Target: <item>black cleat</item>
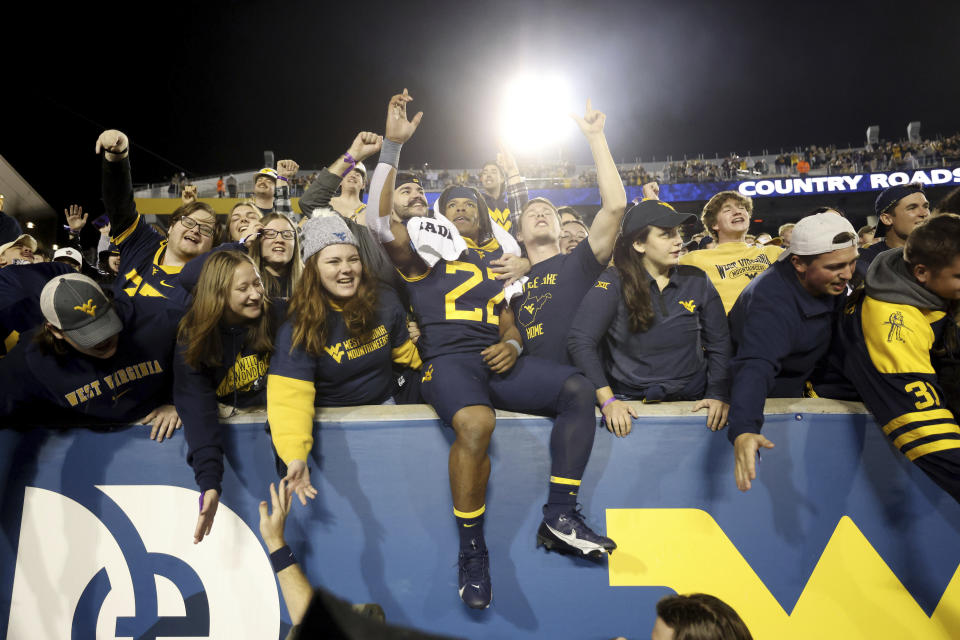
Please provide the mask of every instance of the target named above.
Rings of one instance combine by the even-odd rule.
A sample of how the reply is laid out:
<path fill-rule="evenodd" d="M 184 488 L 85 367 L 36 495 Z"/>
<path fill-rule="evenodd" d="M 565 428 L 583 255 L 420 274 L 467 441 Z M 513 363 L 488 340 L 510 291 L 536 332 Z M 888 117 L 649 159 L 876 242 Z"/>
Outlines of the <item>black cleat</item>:
<path fill-rule="evenodd" d="M 543 546 L 549 551 L 598 559 L 605 553 L 610 553 L 616 548 L 616 544 L 609 538 L 596 534 L 585 524 L 578 505 L 567 511 L 562 512 L 554 516 L 545 516 L 538 530 L 537 537 L 537 546 Z M 548 507 L 544 507 L 545 515 Z"/>
<path fill-rule="evenodd" d="M 488 553 L 486 548 L 480 548 L 476 540 L 473 540 L 470 549 L 460 551 L 458 564 L 459 568 L 459 595 L 467 606 L 474 609 L 485 609 L 489 607 L 492 599 L 492 587 L 490 578 Z"/>

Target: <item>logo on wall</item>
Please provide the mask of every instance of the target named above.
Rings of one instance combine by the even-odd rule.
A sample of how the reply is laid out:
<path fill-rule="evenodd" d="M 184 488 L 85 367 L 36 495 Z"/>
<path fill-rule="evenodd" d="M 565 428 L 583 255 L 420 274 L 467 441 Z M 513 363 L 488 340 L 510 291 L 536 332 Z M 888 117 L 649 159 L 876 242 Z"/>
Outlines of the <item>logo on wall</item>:
<path fill-rule="evenodd" d="M 87 505 L 50 490 L 27 486 L 25 491 L 8 629 L 9 638 L 135 638 L 149 640 L 164 638 L 277 638 L 280 625 L 279 598 L 269 561 L 256 536 L 234 511 L 220 503 L 214 528 L 201 544 L 193 545 L 191 533 L 196 523 L 197 492 L 175 486 L 153 485 L 101 485 Z"/>

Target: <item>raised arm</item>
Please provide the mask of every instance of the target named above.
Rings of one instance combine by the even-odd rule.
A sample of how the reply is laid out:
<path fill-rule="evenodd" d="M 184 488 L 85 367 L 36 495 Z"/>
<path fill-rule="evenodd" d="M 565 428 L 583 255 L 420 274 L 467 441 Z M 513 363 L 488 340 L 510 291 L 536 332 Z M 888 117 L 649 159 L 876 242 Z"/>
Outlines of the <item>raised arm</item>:
<path fill-rule="evenodd" d="M 524 178 L 520 173 L 516 160 L 505 144 L 500 141 L 497 162 L 504 170 L 506 177 L 505 195 L 510 212 L 511 230 L 512 234 L 516 237 L 518 226 L 518 219 L 521 212 L 529 200 L 528 190 Z"/>
<path fill-rule="evenodd" d="M 309 218 L 315 209 L 328 207 L 330 202 L 345 174 L 354 168 L 356 162 L 360 162 L 380 150 L 382 145 L 383 137 L 371 132 L 360 132 L 345 153 L 329 164 L 327 168 L 320 172 L 299 201 L 301 213 Z M 353 165 L 348 159 L 354 160 Z"/>
<path fill-rule="evenodd" d="M 601 208 L 595 217 L 590 229 L 588 241 L 599 263 L 605 264 L 610 260 L 627 202 L 624 187 L 604 134 L 605 114 L 592 108 L 591 102 L 588 98 L 584 117 L 572 115 L 589 143 L 597 171 L 597 179 L 601 200 Z"/>
<path fill-rule="evenodd" d="M 119 237 L 136 222 L 138 215 L 134 202 L 132 180 L 129 158 L 129 140 L 125 134 L 117 130 L 105 130 L 98 138 L 95 149 L 97 154 L 103 153 L 102 176 L 102 197 L 114 237 Z"/>
<path fill-rule="evenodd" d="M 418 112 L 411 121 L 407 119 L 406 106 L 412 99 L 405 88 L 403 93 L 394 95 L 388 105 L 384 140 L 378 165 L 371 180 L 368 210 L 372 209 L 377 215 L 368 214 L 366 221 L 371 233 L 380 240 L 394 264 L 408 278 L 426 273 L 426 266 L 413 249 L 404 223 L 393 215 L 393 202 L 396 173 L 402 144 L 411 138 L 422 118 L 422 112 Z"/>
<path fill-rule="evenodd" d="M 298 163 L 291 159 L 284 159 L 278 161 L 276 169 L 279 179 L 276 185 L 274 197 L 274 211 L 285 216 L 295 225 L 299 222 L 295 215 L 291 204 L 290 195 L 291 191 L 290 184 L 290 180 L 295 177 L 299 169 Z"/>

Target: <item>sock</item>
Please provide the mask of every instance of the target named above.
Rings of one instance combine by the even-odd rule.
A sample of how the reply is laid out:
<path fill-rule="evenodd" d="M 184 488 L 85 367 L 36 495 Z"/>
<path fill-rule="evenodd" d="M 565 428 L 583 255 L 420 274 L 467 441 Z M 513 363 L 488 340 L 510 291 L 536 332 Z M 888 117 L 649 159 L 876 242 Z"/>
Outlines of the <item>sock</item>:
<path fill-rule="evenodd" d="M 481 549 L 485 548 L 485 544 L 483 528 L 485 504 L 477 510 L 472 512 L 461 512 L 454 508 L 454 513 L 460 540 L 460 550 L 470 549 L 473 541 L 476 541 L 476 548 Z"/>
<path fill-rule="evenodd" d="M 549 484 L 549 492 L 547 509 L 552 512 L 559 512 L 569 510 L 577 504 L 577 496 L 580 486 L 581 481 L 578 479 L 573 479 L 551 476 Z"/>

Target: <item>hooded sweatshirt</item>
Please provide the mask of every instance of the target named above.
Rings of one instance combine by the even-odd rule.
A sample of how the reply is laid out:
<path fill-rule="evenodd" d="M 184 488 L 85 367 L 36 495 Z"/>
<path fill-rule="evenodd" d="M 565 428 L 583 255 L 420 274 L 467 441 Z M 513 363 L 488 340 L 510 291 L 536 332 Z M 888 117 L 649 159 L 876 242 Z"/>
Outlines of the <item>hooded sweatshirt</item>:
<path fill-rule="evenodd" d="M 951 323 L 946 313 L 948 302 L 920 285 L 909 271 L 901 248 L 883 252 L 876 256 L 869 268 L 864 293 L 851 299 L 839 321 L 844 375 L 855 385 L 865 404 L 889 439 L 911 461 L 928 454 L 960 447 L 960 432 L 954 415 L 946 405 L 933 361 L 933 354 L 942 349 L 944 329 Z"/>

